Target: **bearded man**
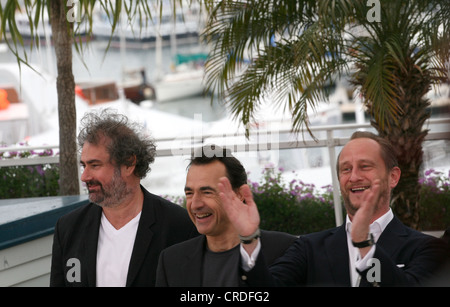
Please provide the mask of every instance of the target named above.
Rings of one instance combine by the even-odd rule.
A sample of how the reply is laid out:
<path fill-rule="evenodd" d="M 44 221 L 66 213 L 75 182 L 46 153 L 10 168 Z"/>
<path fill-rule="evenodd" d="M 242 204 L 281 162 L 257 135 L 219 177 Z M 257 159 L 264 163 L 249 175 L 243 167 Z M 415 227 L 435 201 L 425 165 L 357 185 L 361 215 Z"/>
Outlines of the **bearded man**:
<path fill-rule="evenodd" d="M 185 209 L 147 191 L 140 183 L 150 170 L 150 164 L 154 162 L 156 150 L 153 142 L 136 123 L 130 122 L 128 118 L 111 110 L 87 113 L 81 121 L 81 130 L 78 136 L 78 143 L 81 150 L 80 162 L 83 169 L 81 179 L 88 189 L 90 203 L 60 218 L 55 228 L 53 247 L 50 286 L 155 286 L 156 270 L 160 252 L 165 248 L 193 237 L 198 234 Z"/>

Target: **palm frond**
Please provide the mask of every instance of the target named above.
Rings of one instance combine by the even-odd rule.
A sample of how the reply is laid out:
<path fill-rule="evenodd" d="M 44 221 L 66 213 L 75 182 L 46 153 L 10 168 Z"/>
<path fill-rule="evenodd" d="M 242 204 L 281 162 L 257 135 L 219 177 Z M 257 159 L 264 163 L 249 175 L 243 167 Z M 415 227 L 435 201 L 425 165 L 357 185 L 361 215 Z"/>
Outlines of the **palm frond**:
<path fill-rule="evenodd" d="M 292 112 L 295 131 L 305 128 L 310 132 L 307 111 L 314 108 L 318 101 L 323 101 L 325 96 L 324 83 L 348 64 L 342 58 L 342 37 L 331 28 L 324 27 L 322 23 L 314 13 L 315 1 L 302 1 L 302 6 L 293 1 L 285 1 L 275 7 L 273 2 L 258 2 L 258 9 L 247 7 L 247 3 L 235 1 L 231 3 L 222 1 L 215 9 L 206 29 L 208 42 L 214 46 L 210 53 L 207 63 L 207 72 L 206 85 L 208 90 L 225 97 L 235 118 L 241 118 L 244 125 L 248 124 L 263 99 L 270 93 L 274 105 Z M 296 17 L 289 15 L 293 19 L 286 22 L 286 9 L 294 5 L 299 13 Z M 248 62 L 244 64 L 242 60 L 247 56 Z"/>

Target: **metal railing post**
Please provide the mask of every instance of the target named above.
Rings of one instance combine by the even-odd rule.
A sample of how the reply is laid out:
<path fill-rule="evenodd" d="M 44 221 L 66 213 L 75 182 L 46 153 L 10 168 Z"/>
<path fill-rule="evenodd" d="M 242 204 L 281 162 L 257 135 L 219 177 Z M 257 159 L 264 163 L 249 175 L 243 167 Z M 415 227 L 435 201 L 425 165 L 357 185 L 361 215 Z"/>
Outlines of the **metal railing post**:
<path fill-rule="evenodd" d="M 333 193 L 333 197 L 335 216 L 336 226 L 339 226 L 343 224 L 342 207 L 340 193 L 339 183 L 335 166 L 334 168 L 332 163 L 336 163 L 336 155 L 335 148 L 337 145 L 333 137 L 333 130 L 327 129 L 327 145 L 330 161 L 330 166 L 332 178 Z"/>

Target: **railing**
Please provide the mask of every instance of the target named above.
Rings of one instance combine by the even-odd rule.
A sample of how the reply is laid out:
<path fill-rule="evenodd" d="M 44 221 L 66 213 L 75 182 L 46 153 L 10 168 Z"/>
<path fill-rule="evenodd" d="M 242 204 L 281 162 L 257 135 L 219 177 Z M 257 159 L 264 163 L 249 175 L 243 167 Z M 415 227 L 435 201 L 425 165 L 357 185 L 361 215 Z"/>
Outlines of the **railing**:
<path fill-rule="evenodd" d="M 256 135 L 263 135 L 265 140 L 270 140 L 263 143 L 246 139 L 244 133 L 222 134 L 211 134 L 198 136 L 166 138 L 154 140 L 158 146 L 156 153 L 158 157 L 162 157 L 191 155 L 194 151 L 194 149 L 215 140 L 214 143 L 230 149 L 234 152 L 247 152 L 292 149 L 303 148 L 327 148 L 330 166 L 336 161 L 336 147 L 345 145 L 349 139 L 350 132 L 345 136 L 335 136 L 340 132 L 347 130 L 352 132 L 360 129 L 371 130 L 375 129 L 369 124 L 347 124 L 343 125 L 317 126 L 311 128 L 312 133 L 318 136 L 316 141 L 308 137 L 300 139 L 288 129 L 282 130 L 258 130 Z M 440 119 L 432 119 L 427 121 L 424 128 L 427 129 L 432 126 L 437 126 L 437 129 L 430 129 L 426 137 L 425 141 L 438 140 L 450 140 L 450 118 L 444 118 Z M 49 157 L 39 157 L 19 159 L 0 159 L 0 167 L 19 165 L 34 165 L 52 163 L 59 163 L 59 155 Z M 336 225 L 341 225 L 343 221 L 341 200 L 338 181 L 335 167 L 330 167 L 331 171 Z M 59 145 L 47 145 L 45 146 L 22 146 L 6 147 L 0 148 L 0 152 L 41 150 L 50 149 L 57 149 Z M 234 141 L 230 143 L 227 139 L 234 139 L 244 140 L 239 142 Z M 81 180 L 80 182 L 80 191 L 82 191 Z M 325 137 L 319 136 L 325 134 Z"/>

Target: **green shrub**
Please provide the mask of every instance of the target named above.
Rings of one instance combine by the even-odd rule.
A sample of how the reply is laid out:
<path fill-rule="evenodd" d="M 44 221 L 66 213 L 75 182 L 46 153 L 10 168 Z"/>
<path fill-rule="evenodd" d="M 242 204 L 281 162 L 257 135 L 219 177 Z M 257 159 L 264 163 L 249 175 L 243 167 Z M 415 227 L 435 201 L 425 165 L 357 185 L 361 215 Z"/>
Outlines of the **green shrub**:
<path fill-rule="evenodd" d="M 0 199 L 35 197 L 50 196 L 57 196 L 59 192 L 59 164 L 41 164 L 37 165 L 19 166 L 0 167 L 0 176 L 1 180 L 0 189 Z M 54 154 L 52 150 L 46 150 L 42 152 L 27 151 L 19 152 L 0 152 L 0 159 L 8 159 L 31 158 L 37 156 L 53 156 Z"/>
<path fill-rule="evenodd" d="M 306 184 L 300 180 L 294 179 L 289 184 L 283 183 L 281 170 L 276 171 L 272 168 L 266 168 L 263 172 L 263 176 L 259 183 L 249 181 L 260 215 L 261 221 L 260 225 L 262 229 L 282 231 L 293 234 L 298 235 L 314 232 L 333 227 L 335 226 L 335 216 L 334 212 L 332 190 L 330 186 L 322 187 L 322 190 L 318 190 L 313 184 Z"/>
<path fill-rule="evenodd" d="M 282 169 L 266 168 L 259 182 L 248 181 L 251 188 L 260 213 L 262 229 L 282 231 L 298 235 L 314 232 L 333 227 L 335 226 L 332 186 L 317 188 L 312 184 L 307 184 L 295 178 L 287 184 L 282 180 Z M 59 192 L 59 164 L 46 164 L 42 165 L 0 167 L 0 199 L 51 196 L 57 196 Z M 424 172 L 424 177 L 418 181 L 421 185 L 420 198 L 420 222 L 419 229 L 424 230 L 444 230 L 450 225 L 450 170 L 448 174 L 431 169 Z M 52 156 L 56 154 L 51 150 L 46 150 L 42 152 L 27 151 L 17 152 L 0 152 L 0 159 L 8 159 L 31 158 L 38 156 Z M 185 207 L 186 201 L 185 196 L 174 196 L 164 195 L 166 199 Z"/>
<path fill-rule="evenodd" d="M 305 234 L 335 227 L 335 218 L 332 186 L 327 186 L 318 189 L 312 184 L 305 183 L 300 180 L 294 179 L 288 184 L 283 181 L 281 170 L 276 171 L 272 168 L 266 168 L 259 182 L 248 181 L 260 214 L 262 229 L 282 231 L 298 235 Z M 420 230 L 444 230 L 450 225 L 450 170 L 448 176 L 432 169 L 425 172 L 425 177 L 420 180 L 421 187 L 420 200 Z M 186 201 L 183 196 L 164 196 L 169 200 L 185 207 Z M 343 207 L 343 217 L 347 213 Z"/>
<path fill-rule="evenodd" d="M 424 172 L 424 177 L 418 181 L 421 185 L 420 196 L 420 204 L 419 208 L 420 212 L 419 229 L 424 230 L 443 230 L 450 226 L 450 170 L 447 176 L 442 172 L 431 169 Z"/>

